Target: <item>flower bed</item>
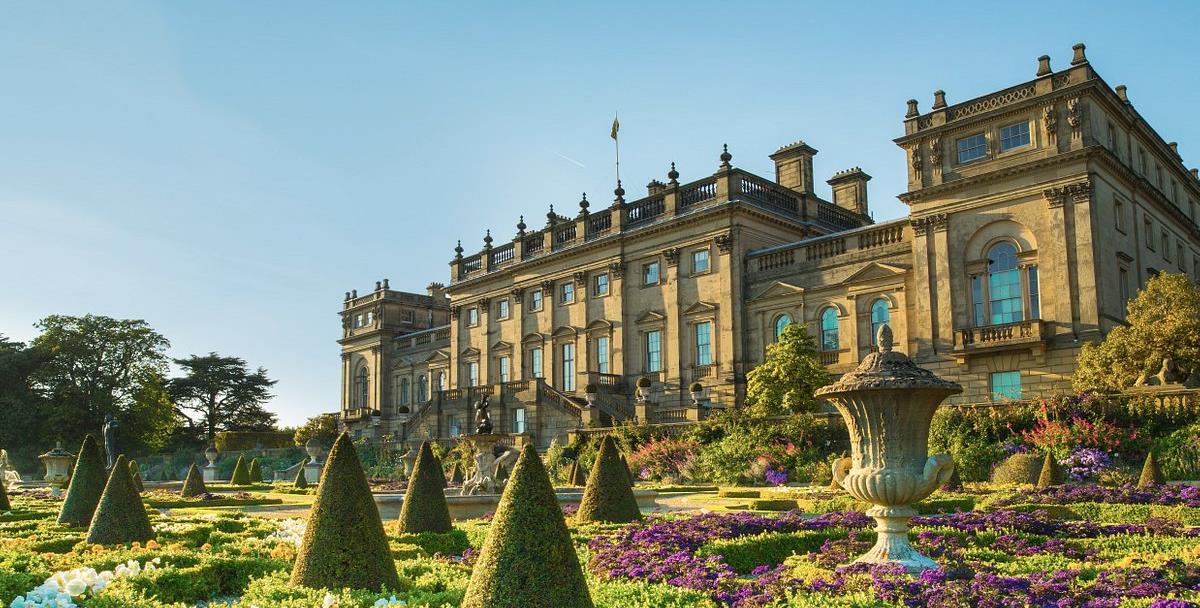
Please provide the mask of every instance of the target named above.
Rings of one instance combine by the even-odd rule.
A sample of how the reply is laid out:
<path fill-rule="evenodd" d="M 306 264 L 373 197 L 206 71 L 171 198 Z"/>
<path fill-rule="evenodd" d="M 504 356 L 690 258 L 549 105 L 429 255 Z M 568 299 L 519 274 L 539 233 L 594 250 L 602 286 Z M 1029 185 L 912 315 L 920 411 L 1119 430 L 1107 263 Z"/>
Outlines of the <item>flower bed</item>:
<path fill-rule="evenodd" d="M 147 492 L 143 499 L 146 505 L 153 508 L 168 508 L 173 509 L 203 507 L 234 506 L 252 506 L 282 504 L 284 500 L 277 498 L 268 498 L 245 492 L 230 494 L 205 493 L 197 496 L 184 498 L 175 493 L 158 491 Z"/>

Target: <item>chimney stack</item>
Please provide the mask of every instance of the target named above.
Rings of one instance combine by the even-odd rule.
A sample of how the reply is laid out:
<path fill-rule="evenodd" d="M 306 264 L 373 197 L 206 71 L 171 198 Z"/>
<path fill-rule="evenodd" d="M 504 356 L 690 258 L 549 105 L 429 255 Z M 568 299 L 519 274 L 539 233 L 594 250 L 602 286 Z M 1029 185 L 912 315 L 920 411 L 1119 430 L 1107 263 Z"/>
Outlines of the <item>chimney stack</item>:
<path fill-rule="evenodd" d="M 833 202 L 839 207 L 865 216 L 869 214 L 867 191 L 867 182 L 872 178 L 858 167 L 854 167 L 837 173 L 826 182 L 831 186 L 833 193 Z"/>
<path fill-rule="evenodd" d="M 818 151 L 802 141 L 798 141 L 782 147 L 769 157 L 775 162 L 777 183 L 794 191 L 807 194 L 814 192 L 813 157 Z"/>
<path fill-rule="evenodd" d="M 1050 64 L 1050 57 L 1047 55 L 1043 55 L 1038 58 L 1038 69 L 1036 75 L 1039 77 L 1048 75 L 1052 73 L 1052 70 Z"/>

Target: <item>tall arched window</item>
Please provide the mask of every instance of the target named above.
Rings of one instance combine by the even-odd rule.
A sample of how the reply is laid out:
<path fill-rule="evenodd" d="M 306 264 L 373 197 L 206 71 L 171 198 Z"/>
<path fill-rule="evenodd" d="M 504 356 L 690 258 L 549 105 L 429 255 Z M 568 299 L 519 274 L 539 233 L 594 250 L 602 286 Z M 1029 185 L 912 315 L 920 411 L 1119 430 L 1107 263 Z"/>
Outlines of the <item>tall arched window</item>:
<path fill-rule="evenodd" d="M 994 325 L 1017 322 L 1023 320 L 1021 278 L 1017 263 L 1016 247 L 1011 242 L 1002 242 L 992 246 L 988 253 L 988 278 L 990 323 Z"/>
<path fill-rule="evenodd" d="M 778 316 L 775 321 L 774 328 L 774 340 L 777 341 L 787 326 L 791 325 L 793 323 L 793 319 L 790 315 L 785 313 Z"/>
<path fill-rule="evenodd" d="M 359 369 L 356 375 L 354 396 L 352 403 L 353 407 L 364 408 L 368 407 L 369 399 L 369 373 L 367 366 L 363 365 Z"/>
<path fill-rule="evenodd" d="M 406 377 L 400 379 L 398 393 L 399 405 L 408 405 L 409 401 L 409 381 Z"/>
<path fill-rule="evenodd" d="M 426 375 L 422 374 L 418 376 L 417 385 L 417 401 L 422 403 L 428 401 L 428 380 Z"/>
<path fill-rule="evenodd" d="M 871 310 L 871 336 L 872 344 L 876 344 L 879 328 L 885 324 L 890 324 L 890 319 L 889 302 L 884 298 L 879 298 L 872 303 Z"/>
<path fill-rule="evenodd" d="M 828 307 L 820 314 L 821 342 L 821 348 L 825 351 L 835 351 L 840 349 L 838 331 L 838 327 L 837 310 L 832 307 Z"/>

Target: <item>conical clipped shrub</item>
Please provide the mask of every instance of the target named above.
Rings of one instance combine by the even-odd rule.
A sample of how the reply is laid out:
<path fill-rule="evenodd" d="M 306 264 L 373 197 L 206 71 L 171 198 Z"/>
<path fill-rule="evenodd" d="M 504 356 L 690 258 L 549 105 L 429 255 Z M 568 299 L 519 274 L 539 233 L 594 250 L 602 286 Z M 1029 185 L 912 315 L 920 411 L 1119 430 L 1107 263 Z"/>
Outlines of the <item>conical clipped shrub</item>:
<path fill-rule="evenodd" d="M 249 485 L 251 482 L 249 469 L 245 462 L 243 457 L 239 455 L 239 457 L 235 465 L 230 482 L 231 485 Z"/>
<path fill-rule="evenodd" d="M 108 545 L 147 541 L 156 537 L 142 501 L 136 489 L 129 465 L 123 454 L 117 458 L 105 487 L 90 525 L 87 537 L 87 543 Z"/>
<path fill-rule="evenodd" d="M 569 481 L 570 485 L 582 487 L 586 485 L 588 480 L 587 473 L 577 459 L 573 464 Z"/>
<path fill-rule="evenodd" d="M 628 479 L 631 487 L 635 485 L 635 478 L 629 465 L 627 457 L 623 453 L 621 456 L 621 461 Z"/>
<path fill-rule="evenodd" d="M 641 520 L 641 514 L 629 482 L 629 478 L 622 464 L 621 457 L 615 442 L 610 436 L 605 436 L 602 441 L 599 453 L 591 471 L 576 517 L 576 522 L 596 522 L 625 523 Z"/>
<path fill-rule="evenodd" d="M 455 462 L 452 468 L 451 474 L 450 481 L 457 484 L 461 484 L 464 480 L 463 469 L 461 462 Z"/>
<path fill-rule="evenodd" d="M 443 463 L 440 458 L 435 455 L 435 459 L 437 463 L 437 470 L 441 479 L 442 484 L 442 488 L 444 489 L 449 487 L 449 482 L 445 468 Z"/>
<path fill-rule="evenodd" d="M 201 473 L 195 463 L 191 463 L 187 475 L 181 490 L 181 497 L 187 498 L 199 496 L 208 492 Z"/>
<path fill-rule="evenodd" d="M 139 493 L 144 492 L 144 486 L 139 466 L 135 460 L 129 460 L 129 468 L 132 480 L 133 480 L 134 486 Z"/>
<path fill-rule="evenodd" d="M 298 469 L 296 477 L 294 481 L 294 488 L 303 489 L 309 487 L 306 474 L 306 466 L 310 460 L 306 456 L 302 461 Z"/>
<path fill-rule="evenodd" d="M 1062 474 L 1059 466 L 1051 453 L 1047 453 L 1044 458 L 1039 476 L 1036 484 L 1038 488 L 1046 488 L 1062 484 Z"/>
<path fill-rule="evenodd" d="M 295 561 L 290 584 L 314 588 L 340 589 L 344 587 L 377 590 L 386 587 L 393 590 L 399 589 L 400 584 L 380 517 L 353 442 L 349 435 L 343 432 L 334 443 L 329 455 L 308 520 L 303 540 Z"/>
<path fill-rule="evenodd" d="M 415 465 L 404 498 L 399 517 L 399 533 L 448 532 L 453 529 L 443 489 L 444 479 L 441 468 L 428 442 L 426 441 L 421 444 Z"/>
<path fill-rule="evenodd" d="M 522 450 L 498 505 L 486 539 L 481 549 L 462 603 L 461 608 L 592 608 L 593 604 L 580 564 L 552 485 L 543 463 L 532 445 L 526 445 Z"/>
<path fill-rule="evenodd" d="M 86 527 L 90 525 L 107 480 L 105 466 L 98 443 L 92 435 L 88 433 L 83 440 L 58 520 L 62 525 Z"/>
<path fill-rule="evenodd" d="M 1155 485 L 1161 485 L 1165 483 L 1165 479 L 1155 458 L 1153 452 L 1148 452 L 1137 486 L 1143 488 Z"/>
<path fill-rule="evenodd" d="M 251 462 L 249 468 L 249 478 L 251 483 L 262 483 L 263 480 L 261 465 L 256 457 Z"/>
<path fill-rule="evenodd" d="M 11 511 L 12 509 L 7 493 L 6 485 L 7 481 L 0 476 L 0 513 L 7 511 Z"/>

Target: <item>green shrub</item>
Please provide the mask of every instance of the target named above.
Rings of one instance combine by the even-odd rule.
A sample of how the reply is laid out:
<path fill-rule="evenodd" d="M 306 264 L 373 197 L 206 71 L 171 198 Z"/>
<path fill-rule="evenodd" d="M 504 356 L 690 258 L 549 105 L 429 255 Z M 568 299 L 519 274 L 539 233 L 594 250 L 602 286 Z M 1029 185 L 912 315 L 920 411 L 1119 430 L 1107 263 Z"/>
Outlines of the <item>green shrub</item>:
<path fill-rule="evenodd" d="M 86 527 L 90 525 L 106 483 L 106 476 L 104 462 L 97 442 L 92 435 L 88 433 L 83 440 L 63 505 L 58 518 L 58 523 L 70 526 Z M 6 510 L 1 504 L 0 511 Z"/>
<path fill-rule="evenodd" d="M 262 483 L 263 481 L 262 468 L 258 458 L 253 458 L 249 466 L 248 474 L 249 474 L 250 483 Z"/>
<path fill-rule="evenodd" d="M 8 497 L 6 487 L 5 489 L 6 481 L 0 478 L 0 512 L 11 511 L 12 509 L 11 503 Z"/>
<path fill-rule="evenodd" d="M 428 441 L 424 441 L 420 446 L 412 476 L 405 494 L 399 517 L 399 533 L 448 532 L 453 529 L 444 493 L 445 479 L 442 474 L 442 469 L 433 453 Z"/>
<path fill-rule="evenodd" d="M 587 482 L 587 474 L 579 460 L 577 460 L 572 463 L 572 467 L 570 473 L 570 485 L 580 487 L 586 486 Z"/>
<path fill-rule="evenodd" d="M 532 445 L 526 445 L 522 450 L 510 479 L 501 498 L 466 591 L 460 608 L 592 608 L 593 604 L 579 561 L 552 485 L 540 458 Z"/>
<path fill-rule="evenodd" d="M 984 411 L 967 408 L 939 408 L 932 421 L 929 438 L 929 453 L 948 453 L 953 457 L 961 479 L 968 481 L 987 481 L 993 464 L 1004 458 L 1006 453 L 1000 443 L 1011 435 L 1007 426 L 1009 419 L 987 407 Z"/>
<path fill-rule="evenodd" d="M 1200 479 L 1200 424 L 1193 424 L 1179 429 L 1163 436 L 1155 442 L 1154 450 L 1157 454 L 1156 459 L 1162 468 L 1165 478 L 1172 479 Z"/>
<path fill-rule="evenodd" d="M 135 488 L 138 493 L 145 492 L 139 464 L 134 460 L 130 460 L 128 464 L 131 477 Z"/>
<path fill-rule="evenodd" d="M 249 485 L 252 483 L 249 470 L 245 462 L 243 457 L 239 455 L 230 481 L 230 485 L 239 486 Z"/>
<path fill-rule="evenodd" d="M 214 447 L 221 452 L 268 449 L 291 447 L 295 445 L 296 432 L 280 431 L 223 431 L 217 433 L 214 438 Z"/>
<path fill-rule="evenodd" d="M 798 508 L 798 504 L 796 500 L 784 499 L 760 499 L 756 500 L 752 500 L 749 504 L 749 510 L 768 511 L 790 511 Z"/>
<path fill-rule="evenodd" d="M 1038 488 L 1046 488 L 1062 484 L 1063 480 L 1063 474 L 1058 464 L 1051 453 L 1047 452 L 1043 461 L 1036 484 Z"/>
<path fill-rule="evenodd" d="M 696 552 L 697 557 L 723 556 L 726 563 L 740 574 L 747 574 L 759 566 L 781 564 L 787 558 L 795 554 L 804 554 L 820 551 L 822 546 L 826 541 L 844 538 L 848 535 L 846 530 L 828 530 L 824 531 L 768 532 L 756 535 L 709 541 Z M 867 533 L 860 533 L 861 538 Z"/>
<path fill-rule="evenodd" d="M 1022 484 L 1035 485 L 1040 477 L 1043 461 L 1043 457 L 1035 453 L 1018 453 L 1011 456 L 996 467 L 992 474 L 992 482 L 1001 485 L 1018 485 Z"/>
<path fill-rule="evenodd" d="M 718 490 L 718 497 L 723 498 L 760 498 L 761 494 L 760 490 L 754 489 L 730 488 L 722 488 Z"/>
<path fill-rule="evenodd" d="M 310 459 L 306 456 L 302 461 L 299 467 L 293 484 L 296 489 L 306 489 L 309 485 L 307 481 L 306 470 L 306 466 Z"/>
<path fill-rule="evenodd" d="M 615 441 L 608 435 L 602 439 L 599 455 L 596 462 L 593 466 L 578 510 L 575 517 L 576 521 L 581 523 L 588 522 L 624 523 L 641 520 L 641 514 Z"/>
<path fill-rule="evenodd" d="M 87 543 L 105 545 L 130 543 L 135 541 L 142 542 L 155 538 L 145 507 L 135 487 L 128 463 L 123 455 L 117 458 L 99 502 L 88 532 Z"/>
<path fill-rule="evenodd" d="M 398 589 L 400 584 L 379 514 L 350 435 L 343 432 L 335 442 L 329 454 L 316 499 L 311 509 L 305 534 L 294 564 L 291 579 L 292 584 L 315 588 L 340 588 L 347 587 L 377 590 L 383 588 Z"/>
<path fill-rule="evenodd" d="M 1160 485 L 1166 482 L 1164 477 L 1155 459 L 1153 452 L 1151 450 L 1147 455 L 1137 486 L 1143 488 L 1154 485 Z"/>
<path fill-rule="evenodd" d="M 439 554 L 445 556 L 455 556 L 460 555 L 471 546 L 466 532 L 459 529 L 453 529 L 446 533 L 426 532 L 414 534 L 401 534 L 396 543 L 418 546 L 428 556 Z"/>
<path fill-rule="evenodd" d="M 202 476 L 197 466 L 193 462 L 189 468 L 179 496 L 186 498 L 197 497 L 208 492 Z"/>

